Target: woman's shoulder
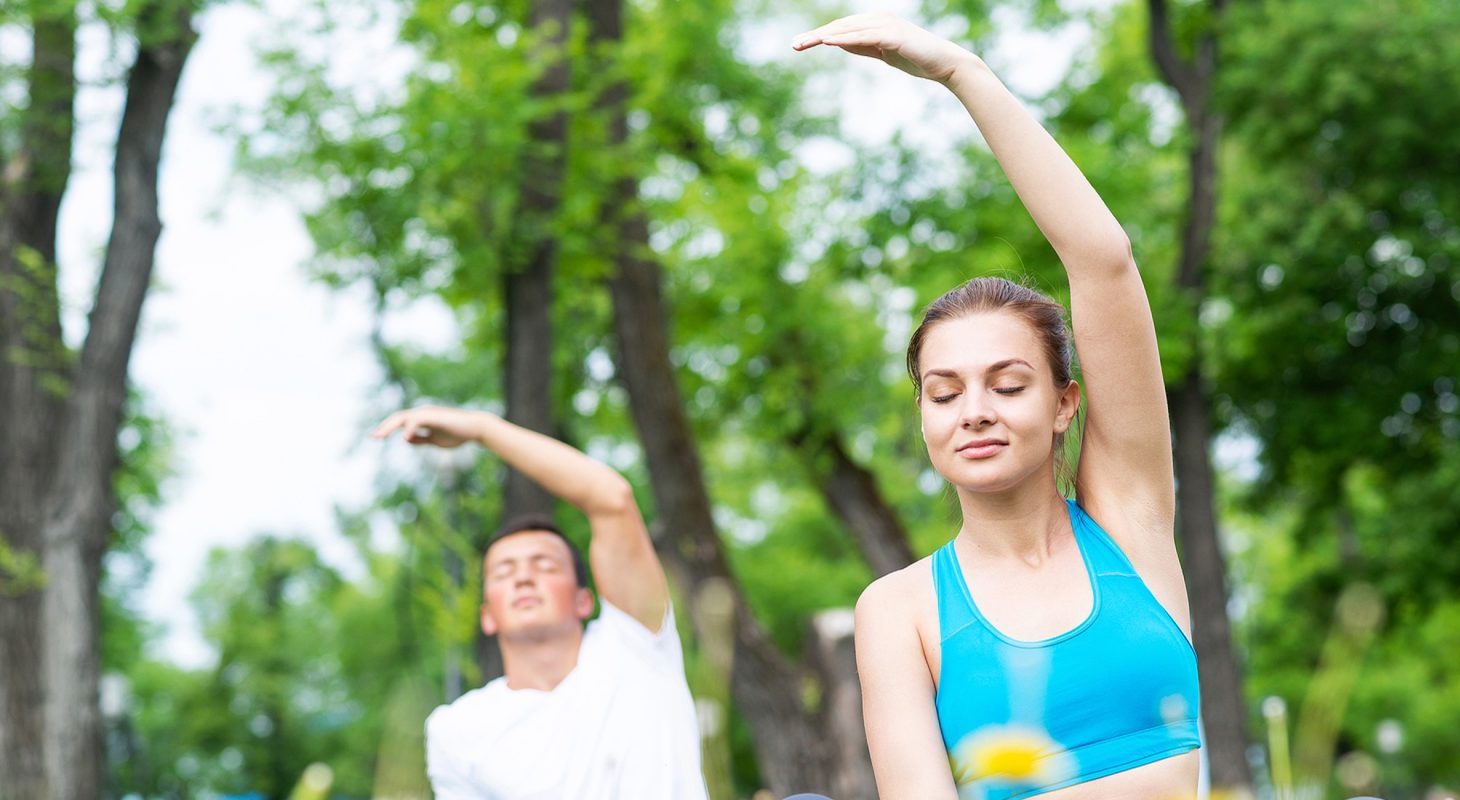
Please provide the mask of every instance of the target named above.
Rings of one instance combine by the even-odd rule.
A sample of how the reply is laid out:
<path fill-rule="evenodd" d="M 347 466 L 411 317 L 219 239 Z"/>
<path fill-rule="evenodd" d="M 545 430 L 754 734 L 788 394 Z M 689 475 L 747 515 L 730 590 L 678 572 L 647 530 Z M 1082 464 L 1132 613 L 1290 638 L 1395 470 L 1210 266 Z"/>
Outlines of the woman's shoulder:
<path fill-rule="evenodd" d="M 935 677 L 939 660 L 937 607 L 932 574 L 932 557 L 929 556 L 901 569 L 878 578 L 864 590 L 857 604 L 855 616 L 855 635 L 859 673 L 894 678 L 895 682 L 904 688 L 916 685 L 925 677 L 929 691 L 936 689 Z"/>
<path fill-rule="evenodd" d="M 856 604 L 856 615 L 859 620 L 907 619 L 916 617 L 925 610 L 929 602 L 935 602 L 931 566 L 932 556 L 929 555 L 903 568 L 886 574 L 876 579 L 864 589 Z"/>

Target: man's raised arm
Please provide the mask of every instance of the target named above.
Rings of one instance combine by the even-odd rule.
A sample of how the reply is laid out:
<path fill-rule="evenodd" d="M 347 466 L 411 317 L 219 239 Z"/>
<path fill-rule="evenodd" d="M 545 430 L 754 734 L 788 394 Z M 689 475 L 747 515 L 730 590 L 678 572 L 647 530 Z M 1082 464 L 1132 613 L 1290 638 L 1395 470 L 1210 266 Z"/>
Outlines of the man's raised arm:
<path fill-rule="evenodd" d="M 592 574 L 602 598 L 635 618 L 649 630 L 658 633 L 669 603 L 667 582 L 628 481 L 610 467 L 553 438 L 520 427 L 489 413 L 431 406 L 423 406 L 390 414 L 371 434 L 374 438 L 383 439 L 399 429 L 407 443 L 452 448 L 472 440 L 497 454 L 511 467 L 586 514 L 592 531 L 589 555 Z"/>

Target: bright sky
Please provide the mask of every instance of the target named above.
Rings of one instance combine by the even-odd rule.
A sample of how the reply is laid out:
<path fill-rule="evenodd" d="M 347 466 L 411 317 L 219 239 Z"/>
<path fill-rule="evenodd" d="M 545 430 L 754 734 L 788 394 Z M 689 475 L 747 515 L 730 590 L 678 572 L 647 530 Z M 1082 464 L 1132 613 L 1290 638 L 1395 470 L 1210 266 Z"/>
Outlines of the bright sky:
<path fill-rule="evenodd" d="M 167 626 L 161 656 L 192 667 L 210 664 L 214 655 L 200 636 L 187 600 L 211 547 L 237 547 L 262 532 L 299 535 L 315 543 L 327 561 L 351 570 L 352 552 L 335 531 L 333 509 L 368 504 L 383 450 L 362 438 L 376 411 L 391 400 L 379 396 L 379 373 L 368 346 L 370 314 L 367 298 L 356 292 L 334 293 L 308 280 L 302 267 L 312 248 L 292 199 L 265 193 L 232 176 L 232 142 L 214 130 L 220 114 L 234 107 L 257 108 L 269 91 L 269 78 L 256 64 L 252 49 L 264 27 L 301 4 L 296 0 L 269 0 L 264 10 L 229 4 L 214 5 L 199 21 L 201 36 L 183 79 L 164 151 L 160 190 L 164 231 L 132 366 L 133 381 L 178 434 L 174 478 L 168 485 L 147 550 L 155 566 L 140 606 L 148 617 Z M 80 75 L 89 85 L 78 98 L 80 125 L 76 170 L 62 207 L 60 259 L 68 339 L 80 338 L 111 216 L 111 154 L 122 91 L 99 85 L 130 57 L 110 55 L 106 38 L 90 30 L 83 36 Z M 972 129 L 955 101 L 937 88 L 859 58 L 849 78 L 833 88 L 848 134 L 867 141 L 885 140 L 900 126 L 916 126 L 915 135 L 931 138 Z M 1084 35 L 1075 29 L 1054 37 L 1011 36 L 988 58 L 1022 92 L 1042 91 L 1061 75 Z M 438 308 L 426 306 L 397 314 L 389 328 L 396 336 L 444 349 L 454 338 L 451 322 Z M 796 23 L 770 24 L 752 47 L 754 58 L 788 58 Z M 367 63 L 379 41 L 339 57 Z M 829 167 L 839 160 L 834 149 L 815 157 Z M 907 14 L 913 3 L 895 3 Z"/>

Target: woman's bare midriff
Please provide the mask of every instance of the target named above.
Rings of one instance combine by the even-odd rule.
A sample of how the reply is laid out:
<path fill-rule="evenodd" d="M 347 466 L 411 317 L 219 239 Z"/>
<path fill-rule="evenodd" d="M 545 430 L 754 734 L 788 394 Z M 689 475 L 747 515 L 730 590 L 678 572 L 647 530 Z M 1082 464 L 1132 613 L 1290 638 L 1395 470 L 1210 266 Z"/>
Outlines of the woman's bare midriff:
<path fill-rule="evenodd" d="M 1035 796 L 1039 800 L 1193 800 L 1197 794 L 1199 750 L 1184 753 L 1107 776 Z"/>

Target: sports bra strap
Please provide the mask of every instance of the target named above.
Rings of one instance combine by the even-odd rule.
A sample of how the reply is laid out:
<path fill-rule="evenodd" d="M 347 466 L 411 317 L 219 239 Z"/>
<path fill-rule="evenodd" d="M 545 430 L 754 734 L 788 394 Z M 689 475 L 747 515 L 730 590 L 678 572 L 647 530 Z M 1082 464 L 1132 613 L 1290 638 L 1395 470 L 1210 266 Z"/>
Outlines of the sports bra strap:
<path fill-rule="evenodd" d="M 976 620 L 973 610 L 967 603 L 961 588 L 962 584 L 961 568 L 958 562 L 954 545 L 955 540 L 951 540 L 934 552 L 932 561 L 934 585 L 939 613 L 940 641 L 945 641 L 952 635 Z"/>
<path fill-rule="evenodd" d="M 1077 539 L 1081 542 L 1095 576 L 1109 575 L 1138 576 L 1132 564 L 1122 550 L 1094 519 L 1074 500 L 1066 500 L 1069 510 L 1070 519 Z"/>

